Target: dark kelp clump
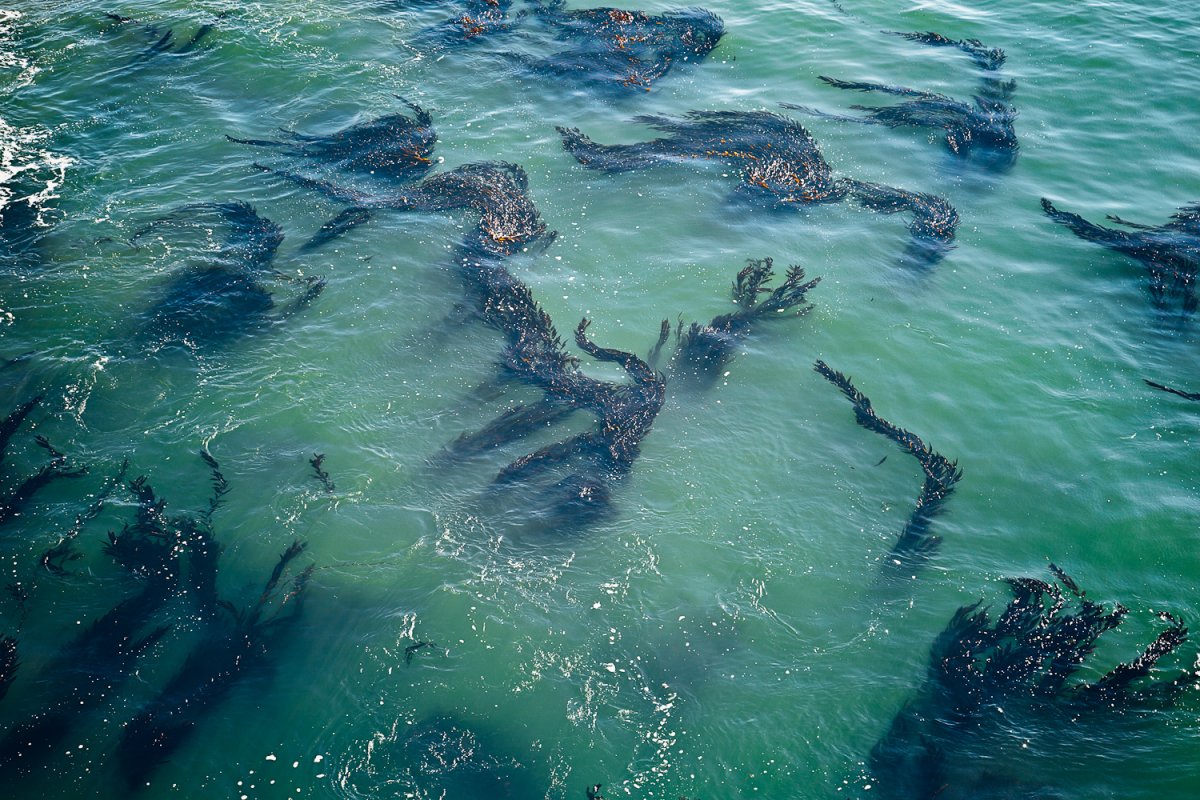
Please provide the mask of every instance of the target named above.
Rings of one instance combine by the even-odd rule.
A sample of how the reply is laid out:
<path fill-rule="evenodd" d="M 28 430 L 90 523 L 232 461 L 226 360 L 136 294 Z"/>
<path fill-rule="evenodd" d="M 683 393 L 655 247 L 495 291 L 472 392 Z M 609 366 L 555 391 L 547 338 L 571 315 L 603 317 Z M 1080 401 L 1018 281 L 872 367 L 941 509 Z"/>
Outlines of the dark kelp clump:
<path fill-rule="evenodd" d="M 668 73 L 677 63 L 699 63 L 713 50 L 725 32 L 722 19 L 703 8 L 676 10 L 656 15 L 608 7 L 566 10 L 563 0 L 538 3 L 536 18 L 548 24 L 565 47 L 544 59 L 510 54 L 512 59 L 536 73 L 600 88 L 649 91 L 653 83 Z"/>
<path fill-rule="evenodd" d="M 451 454 L 460 457 L 481 452 L 521 439 L 578 411 L 590 412 L 597 421 L 592 429 L 520 457 L 499 472 L 497 485 L 542 485 L 541 492 L 554 520 L 563 525 L 582 524 L 609 510 L 611 485 L 626 476 L 640 452 L 640 447 L 665 399 L 665 379 L 635 354 L 597 346 L 585 335 L 591 321 L 582 319 L 575 332 L 576 346 L 598 360 L 621 364 L 632 382 L 618 383 L 594 379 L 578 369 L 578 360 L 568 353 L 550 318 L 535 301 L 530 290 L 504 267 L 500 256 L 465 248 L 460 253 L 459 269 L 469 301 L 483 322 L 503 335 L 507 343 L 500 362 L 504 376 L 541 391 L 541 400 L 511 408 L 476 433 L 462 436 L 451 448 Z"/>
<path fill-rule="evenodd" d="M 495 35 L 511 31 L 517 21 L 509 15 L 513 0 L 456 0 L 452 5 L 454 16 L 419 31 L 412 38 L 412 44 L 418 51 L 452 50 L 475 45 Z"/>
<path fill-rule="evenodd" d="M 1059 210 L 1045 197 L 1041 202 L 1043 210 L 1054 221 L 1067 227 L 1081 239 L 1099 244 L 1126 255 L 1142 263 L 1148 273 L 1150 293 L 1156 306 L 1166 308 L 1169 299 L 1180 302 L 1183 313 L 1189 315 L 1195 312 L 1199 303 L 1196 288 L 1197 271 L 1200 266 L 1200 203 L 1182 207 L 1162 226 L 1149 226 L 1110 216 L 1111 221 L 1129 229 L 1121 230 L 1097 225 L 1076 214 Z"/>
<path fill-rule="evenodd" d="M 199 263 L 180 268 L 164 288 L 154 306 L 143 314 L 140 337 L 154 348 L 176 341 L 190 347 L 212 346 L 262 329 L 272 321 L 287 318 L 304 308 L 320 294 L 325 285 L 322 279 L 311 277 L 299 280 L 303 288 L 300 295 L 278 311 L 266 279 L 293 281 L 274 269 L 274 257 L 284 236 L 279 226 L 259 214 L 242 200 L 220 203 L 200 203 L 186 206 L 138 231 L 133 238 L 133 243 L 163 225 L 212 226 L 214 217 L 226 236 L 214 251 L 205 253 Z"/>
<path fill-rule="evenodd" d="M 812 308 L 806 304 L 807 292 L 819 284 L 820 278 L 806 280 L 804 269 L 795 265 L 788 267 L 784 281 L 773 289 L 767 286 L 774 277 L 772 258 L 748 260 L 747 266 L 738 272 L 732 288 L 732 297 L 739 310 L 714 317 L 706 326 L 694 322 L 685 331 L 681 325 L 677 333 L 678 345 L 672 359 L 671 373 L 709 387 L 720 377 L 725 366 L 730 362 L 739 343 L 748 335 L 756 322 L 789 312 L 800 315 Z M 668 323 L 664 320 L 663 332 L 667 331 Z M 661 338 L 655 352 L 663 342 Z"/>
<path fill-rule="evenodd" d="M 430 114 L 418 105 L 406 103 L 415 115 L 389 114 L 324 135 L 308 135 L 284 130 L 286 138 L 279 140 L 244 139 L 227 136 L 231 142 L 269 148 L 275 148 L 286 155 L 310 159 L 332 169 L 374 174 L 400 181 L 416 180 L 428 173 L 433 163 L 431 158 L 436 138 Z"/>
<path fill-rule="evenodd" d="M 967 54 L 981 71 L 981 85 L 979 95 L 989 101 L 1001 102 L 1009 100 L 1016 91 L 1016 84 L 1014 80 L 1002 79 L 997 75 L 1007 60 L 1006 52 L 1001 48 L 988 46 L 977 39 L 952 39 L 936 32 L 908 32 L 884 31 L 914 42 L 933 47 L 948 47 L 957 49 Z"/>
<path fill-rule="evenodd" d="M 607 172 L 620 172 L 645 168 L 664 163 L 692 160 L 714 160 L 740 173 L 739 192 L 778 208 L 839 201 L 849 195 L 869 209 L 889 214 L 903 211 L 913 214 L 909 229 L 922 254 L 920 264 L 933 264 L 953 242 L 959 216 L 944 198 L 834 177 L 815 140 L 805 128 L 793 120 L 771 112 L 693 111 L 678 119 L 661 116 L 638 116 L 635 120 L 669 135 L 649 141 L 625 145 L 600 145 L 575 128 L 558 128 L 566 150 L 587 168 Z"/>
<path fill-rule="evenodd" d="M 1167 706 L 1200 677 L 1193 669 L 1159 680 L 1149 679 L 1157 661 L 1177 650 L 1187 637 L 1187 628 L 1167 612 L 1157 615 L 1166 626 L 1141 654 L 1090 681 L 1078 679 L 1101 636 L 1117 627 L 1129 612 L 1120 604 L 1110 609 L 1087 599 L 1071 578 L 1052 565 L 1057 585 L 1028 577 L 1008 580 L 1013 598 L 995 620 L 979 603 L 961 607 L 933 645 L 924 685 L 896 716 L 888 731 L 872 749 L 868 763 L 871 794 L 899 800 L 923 800 L 936 797 L 977 797 L 996 783 L 1012 785 L 993 771 L 1006 739 L 1018 751 L 1031 726 L 1071 719 L 1074 738 L 1082 736 L 1080 726 L 1099 726 L 1087 735 L 1101 738 L 1115 715 Z M 1034 786 L 1027 796 L 1046 797 L 1054 787 Z"/>
<path fill-rule="evenodd" d="M 941 538 L 929 530 L 935 517 L 944 511 L 945 503 L 963 474 L 955 461 L 951 461 L 935 451 L 917 435 L 882 418 L 875 411 L 869 398 L 857 389 L 848 377 L 832 369 L 822 361 L 817 360 L 814 369 L 841 390 L 854 406 L 856 419 L 862 427 L 884 436 L 894 442 L 916 459 L 925 476 L 916 504 L 898 538 L 882 565 L 883 575 L 890 578 L 901 578 L 920 568 L 932 555 L 940 544 Z"/>

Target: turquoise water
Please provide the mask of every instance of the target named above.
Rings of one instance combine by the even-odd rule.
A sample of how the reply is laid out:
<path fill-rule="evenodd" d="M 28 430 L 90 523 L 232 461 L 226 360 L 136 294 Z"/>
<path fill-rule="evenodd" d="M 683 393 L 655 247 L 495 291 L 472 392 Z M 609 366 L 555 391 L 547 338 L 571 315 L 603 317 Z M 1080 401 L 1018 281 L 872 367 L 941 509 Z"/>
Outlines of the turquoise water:
<path fill-rule="evenodd" d="M 580 797 L 597 782 L 609 798 L 873 796 L 867 755 L 923 681 L 931 644 L 958 607 L 982 599 L 997 612 L 1008 599 L 1003 577 L 1049 578 L 1048 562 L 1063 566 L 1098 602 L 1128 606 L 1127 622 L 1103 638 L 1085 678 L 1136 656 L 1162 628 L 1157 612 L 1200 619 L 1200 470 L 1197 404 L 1146 387 L 1144 379 L 1200 392 L 1198 321 L 1154 308 L 1140 264 L 1076 237 L 1041 213 L 1039 197 L 1096 221 L 1110 214 L 1156 226 L 1200 194 L 1200 160 L 1195 151 L 1198 9 L 1137 2 L 1030 3 L 711 2 L 727 34 L 703 63 L 676 67 L 650 91 L 615 97 L 524 72 L 496 53 L 547 46 L 520 33 L 456 51 L 416 48 L 416 34 L 450 15 L 447 5 L 362 0 L 339 3 L 16 2 L 0 13 L 2 174 L 17 198 L 37 194 L 34 240 L 15 243 L 0 267 L 0 358 L 32 355 L 0 369 L 4 413 L 38 393 L 45 398 L 10 444 L 3 477 L 30 474 L 47 459 L 31 438 L 40 433 L 89 474 L 49 485 L 0 534 L 7 593 L 0 600 L 0 631 L 18 639 L 21 666 L 0 711 L 6 730 L 40 710 L 54 690 L 42 679 L 65 643 L 137 589 L 101 545 L 134 516 L 134 499 L 120 490 L 83 529 L 64 577 L 38 564 L 128 458 L 128 478 L 144 474 L 172 512 L 203 512 L 211 497 L 206 447 L 231 486 L 211 521 L 222 550 L 217 590 L 236 606 L 253 605 L 284 548 L 305 540 L 300 566 L 314 565 L 301 612 L 263 668 L 245 674 L 150 778 L 143 797 Z M 730 310 L 729 284 L 747 259 L 769 257 L 821 277 L 808 314 L 760 324 L 710 391 L 672 386 L 630 475 L 615 487 L 613 516 L 566 533 L 546 524 L 521 495 L 487 491 L 501 466 L 563 435 L 552 431 L 457 465 L 438 458 L 445 445 L 531 395 L 493 382 L 501 338 L 456 311 L 462 288 L 446 267 L 471 215 L 388 212 L 318 250 L 300 247 L 341 205 L 252 167 L 312 168 L 300 160 L 230 142 L 224 137 L 271 138 L 279 127 L 318 134 L 403 109 L 397 94 L 430 110 L 438 136 L 435 170 L 496 158 L 521 164 L 554 243 L 506 262 L 565 333 L 586 315 L 596 343 L 646 354 L 663 319 L 706 320 Z M 887 98 L 838 91 L 817 76 L 909 86 L 969 98 L 980 76 L 962 51 L 912 44 L 885 31 L 933 31 L 1006 49 L 1021 155 L 1006 173 L 965 164 L 925 131 L 855 125 L 793 113 L 813 133 L 837 175 L 944 195 L 962 216 L 955 249 L 928 271 L 900 264 L 908 238 L 903 222 L 844 203 L 773 214 L 730 201 L 735 182 L 717 166 L 668 165 L 613 176 L 587 171 L 564 151 L 554 125 L 575 126 L 604 144 L 649 139 L 633 115 L 800 104 L 838 113 Z M 1194 798 L 1200 790 L 1198 700 L 1193 689 L 1171 710 L 1080 719 L 1038 717 L 995 738 L 973 765 L 1000 797 Z M 205 257 L 222 234 L 215 226 L 165 226 L 133 248 L 134 233 L 187 203 L 246 200 L 286 234 L 273 266 L 292 276 L 325 276 L 325 292 L 299 313 L 219 348 L 145 350 L 136 322 L 179 266 Z M 187 596 L 174 596 L 154 619 L 175 624 L 103 701 L 83 711 L 36 775 L 0 774 L 4 797 L 129 797 L 114 764 L 122 729 L 158 694 L 203 636 Z M 816 358 L 851 376 L 880 413 L 960 464 L 965 475 L 932 528 L 944 541 L 929 565 L 904 586 L 880 587 L 878 567 L 911 511 L 923 478 L 917 464 L 885 439 L 856 425 L 851 405 L 811 368 Z M 185 42 L 206 23 L 215 26 L 193 52 L 142 56 L 168 26 Z M 1159 663 L 1158 678 L 1193 665 L 1194 641 Z M 327 493 L 307 461 L 318 452 L 335 488 Z M 619 369 L 583 358 L 587 373 L 622 381 Z M 280 307 L 299 294 L 294 284 L 272 282 Z M 476 750 L 456 767 L 465 731 Z M 964 779 L 942 795 L 972 796 Z M 139 20 L 117 26 L 105 11 Z"/>

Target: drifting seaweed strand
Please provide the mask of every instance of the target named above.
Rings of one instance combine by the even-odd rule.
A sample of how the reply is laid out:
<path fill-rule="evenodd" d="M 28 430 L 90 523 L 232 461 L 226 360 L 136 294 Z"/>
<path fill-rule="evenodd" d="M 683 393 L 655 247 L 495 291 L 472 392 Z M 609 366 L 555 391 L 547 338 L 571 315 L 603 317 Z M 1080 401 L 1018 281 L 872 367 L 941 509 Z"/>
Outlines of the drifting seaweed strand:
<path fill-rule="evenodd" d="M 325 454 L 314 454 L 309 461 L 314 470 L 316 479 L 320 481 L 326 492 L 331 494 L 335 493 L 335 486 L 328 472 L 323 469 L 323 463 L 325 459 Z"/>
<path fill-rule="evenodd" d="M 1200 401 L 1200 392 L 1188 392 L 1176 389 L 1147 379 L 1145 379 L 1145 383 L 1153 388 L 1193 401 Z"/>
<path fill-rule="evenodd" d="M 130 788 L 144 787 L 151 773 L 189 738 L 199 723 L 231 690 L 244 675 L 267 664 L 277 645 L 289 632 L 300 612 L 300 599 L 314 567 L 309 566 L 292 581 L 288 592 L 279 595 L 279 584 L 289 564 L 305 550 L 304 543 L 294 542 L 281 555 L 257 602 L 249 609 L 239 609 L 227 601 L 220 601 L 219 606 L 229 612 L 224 621 L 214 616 L 203 640 L 187 657 L 180 669 L 163 688 L 125 727 L 117 747 L 117 761 Z M 293 612 L 280 618 L 280 612 L 290 604 Z M 273 601 L 276 607 L 264 620 L 264 614 Z"/>
<path fill-rule="evenodd" d="M 57 450 L 43 437 L 39 435 L 35 439 L 36 444 L 50 453 L 52 460 L 47 464 L 39 468 L 36 473 L 23 481 L 16 488 L 0 497 L 0 525 L 20 514 L 21 510 L 37 491 L 54 481 L 63 478 L 74 478 L 81 477 L 87 473 L 86 467 L 69 468 L 66 456 Z"/>
<path fill-rule="evenodd" d="M 59 540 L 56 544 L 43 553 L 39 561 L 46 570 L 55 575 L 64 576 L 68 574 L 64 566 L 64 562 L 78 559 L 79 555 L 74 549 L 74 542 L 86 524 L 98 516 L 104 505 L 115 490 L 124 484 L 124 477 L 128 467 L 128 458 L 124 458 L 115 476 L 106 479 L 96 497 L 86 510 L 77 515 L 71 528 Z"/>
<path fill-rule="evenodd" d="M 963 474 L 956 461 L 951 461 L 935 451 L 917 435 L 882 418 L 874 410 L 869 398 L 857 389 L 847 376 L 829 367 L 825 362 L 818 360 L 813 368 L 841 390 L 854 407 L 857 424 L 889 439 L 911 454 L 920 465 L 926 475 L 914 509 L 884 562 L 884 573 L 893 577 L 921 566 L 936 551 L 941 538 L 928 532 L 934 518 L 942 512 L 946 501 Z"/>
<path fill-rule="evenodd" d="M 999 70 L 1006 61 L 1006 55 L 1004 50 L 1000 48 L 990 48 L 986 46 L 978 39 L 968 39 L 954 40 L 933 31 L 917 32 L 884 31 L 884 33 L 901 37 L 907 40 L 938 47 L 954 47 L 968 54 L 981 69 L 989 71 Z"/>

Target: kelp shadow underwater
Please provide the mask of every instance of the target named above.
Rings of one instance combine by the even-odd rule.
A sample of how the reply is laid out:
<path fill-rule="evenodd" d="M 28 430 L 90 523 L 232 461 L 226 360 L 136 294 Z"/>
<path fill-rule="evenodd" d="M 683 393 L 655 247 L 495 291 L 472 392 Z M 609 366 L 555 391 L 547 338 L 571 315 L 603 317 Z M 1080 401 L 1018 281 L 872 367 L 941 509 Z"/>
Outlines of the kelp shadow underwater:
<path fill-rule="evenodd" d="M 38 602 L 38 582 L 49 580 L 74 584 L 84 577 L 67 570 L 65 564 L 84 557 L 75 545 L 86 524 L 97 516 L 101 506 L 122 504 L 121 494 L 134 500 L 135 518 L 109 534 L 103 549 L 118 568 L 126 597 L 69 641 L 37 671 L 26 676 L 19 670 L 18 637 L 0 637 L 0 692 L 14 685 L 26 694 L 24 705 L 39 709 L 25 718 L 9 719 L 0 742 L 0 765 L 17 784 L 57 770 L 68 739 L 106 706 L 108 715 L 123 713 L 123 687 L 133 676 L 154 675 L 157 661 L 170 659 L 179 647 L 192 647 L 176 673 L 120 729 L 113 762 L 131 792 L 151 784 L 152 774 L 186 742 L 237 684 L 254 675 L 266 676 L 289 640 L 294 637 L 312 564 L 290 579 L 287 571 L 306 548 L 298 540 L 285 549 L 255 601 L 240 609 L 218 591 L 220 545 L 213 536 L 213 517 L 230 488 L 215 459 L 204 450 L 200 453 L 211 474 L 212 496 L 203 512 L 172 513 L 144 475 L 126 482 L 124 463 L 79 516 L 73 529 L 41 557 L 42 577 L 27 583 L 34 587 L 24 601 Z M 95 762 L 89 770 L 103 772 Z"/>
<path fill-rule="evenodd" d="M 157 300 L 139 315 L 135 339 L 141 348 L 154 352 L 168 345 L 179 345 L 196 352 L 211 351 L 237 339 L 264 330 L 287 319 L 308 306 L 324 290 L 325 280 L 317 277 L 297 278 L 275 269 L 274 260 L 284 234 L 278 225 L 260 215 L 245 201 L 189 204 L 135 232 L 130 241 L 136 247 L 146 235 L 165 226 L 224 231 L 226 237 L 176 269 L 160 291 Z M 300 284 L 301 291 L 285 305 L 277 306 L 268 281 Z"/>

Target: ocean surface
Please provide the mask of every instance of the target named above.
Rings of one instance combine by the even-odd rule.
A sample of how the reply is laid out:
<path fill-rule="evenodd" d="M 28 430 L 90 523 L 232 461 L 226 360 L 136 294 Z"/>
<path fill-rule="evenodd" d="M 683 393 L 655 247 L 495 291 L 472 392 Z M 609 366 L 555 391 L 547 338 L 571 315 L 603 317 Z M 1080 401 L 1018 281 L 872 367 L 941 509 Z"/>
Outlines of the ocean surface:
<path fill-rule="evenodd" d="M 0 9 L 0 246 L 0 417 L 41 396 L 10 440 L 0 471 L 5 492 L 53 461 L 87 473 L 50 482 L 0 526 L 0 635 L 15 640 L 19 664 L 0 706 L 0 737 L 56 710 L 45 752 L 3 763 L 3 798 L 582 798 L 598 783 L 605 798 L 1049 797 L 1190 800 L 1200 794 L 1200 696 L 1191 685 L 1172 704 L 1071 713 L 1048 703 L 1005 725 L 1003 704 L 987 705 L 988 730 L 964 724 L 947 778 L 922 793 L 871 767 L 871 750 L 926 684 L 932 645 L 959 608 L 982 601 L 995 618 L 1011 597 L 1006 578 L 1054 580 L 1053 563 L 1104 609 L 1128 608 L 1123 624 L 1102 636 L 1075 680 L 1092 681 L 1140 654 L 1170 623 L 1200 621 L 1200 405 L 1145 382 L 1200 392 L 1200 318 L 1153 299 L 1142 263 L 1076 236 L 1043 213 L 1041 199 L 1105 225 L 1105 214 L 1155 226 L 1200 197 L 1199 6 L 1130 0 L 934 2 L 710 2 L 726 33 L 707 58 L 679 62 L 648 89 L 610 90 L 533 71 L 505 54 L 548 55 L 561 47 L 524 1 L 507 9 L 512 27 L 455 47 L 428 33 L 465 6 L 404 0 L 95 2 L 27 1 Z M 451 266 L 476 213 L 378 210 L 370 221 L 317 248 L 302 245 L 346 204 L 254 164 L 339 184 L 343 176 L 317 160 L 228 140 L 331 133 L 385 114 L 412 113 L 405 100 L 429 111 L 436 133 L 433 174 L 483 160 L 522 165 L 531 199 L 557 237 L 503 262 L 556 324 L 585 374 L 622 384 L 624 371 L 578 351 L 570 334 L 583 317 L 596 344 L 647 356 L 664 320 L 705 321 L 734 310 L 729 287 L 749 258 L 799 266 L 822 281 L 807 294 L 812 310 L 758 323 L 710 388 L 668 380 L 665 401 L 628 474 L 612 483 L 609 514 L 574 522 L 492 482 L 506 463 L 592 426 L 586 413 L 466 459 L 449 457 L 447 446 L 538 393 L 496 376 L 504 338 L 474 318 Z M 778 111 L 808 128 L 836 175 L 945 197 L 961 216 L 954 247 L 932 266 L 906 261 L 907 221 L 846 202 L 767 210 L 739 199 L 737 176 L 720 164 L 669 163 L 613 175 L 587 169 L 566 152 L 555 126 L 576 127 L 601 144 L 642 142 L 658 134 L 633 118 L 698 110 Z M 143 321 L 180 272 L 219 257 L 227 223 L 205 203 L 246 202 L 285 234 L 265 283 L 275 300 L 254 329 L 195 347 L 148 343 Z M 848 117 L 904 98 L 836 89 L 819 75 L 971 98 L 986 76 L 963 50 L 907 40 L 894 32 L 931 31 L 1004 49 L 1020 153 L 1009 169 L 955 156 L 930 129 L 864 125 L 779 107 L 785 102 Z M 153 579 L 127 571 L 104 546 L 139 520 L 138 487 L 148 486 L 164 508 L 209 530 L 221 608 L 202 610 L 186 580 L 129 635 L 119 671 L 95 674 L 93 656 L 71 645 Z M 853 405 L 812 367 L 818 359 L 851 378 L 881 416 L 957 463 L 964 475 L 929 526 L 941 546 L 900 581 L 879 577 L 925 479 L 917 461 L 890 440 L 857 424 Z M 169 695 L 175 677 L 211 656 L 214 629 L 257 635 L 234 676 L 192 704 L 164 757 L 129 757 L 130 723 Z M 1157 663 L 1148 679 L 1166 680 L 1197 664 L 1192 639 Z M 306 543 L 270 593 L 263 590 L 292 542 Z M 72 550 L 48 570 L 42 556 L 66 539 Z M 67 712 L 63 686 L 82 686 L 86 696 Z M 307 305 L 298 300 L 319 275 L 325 289 Z"/>

